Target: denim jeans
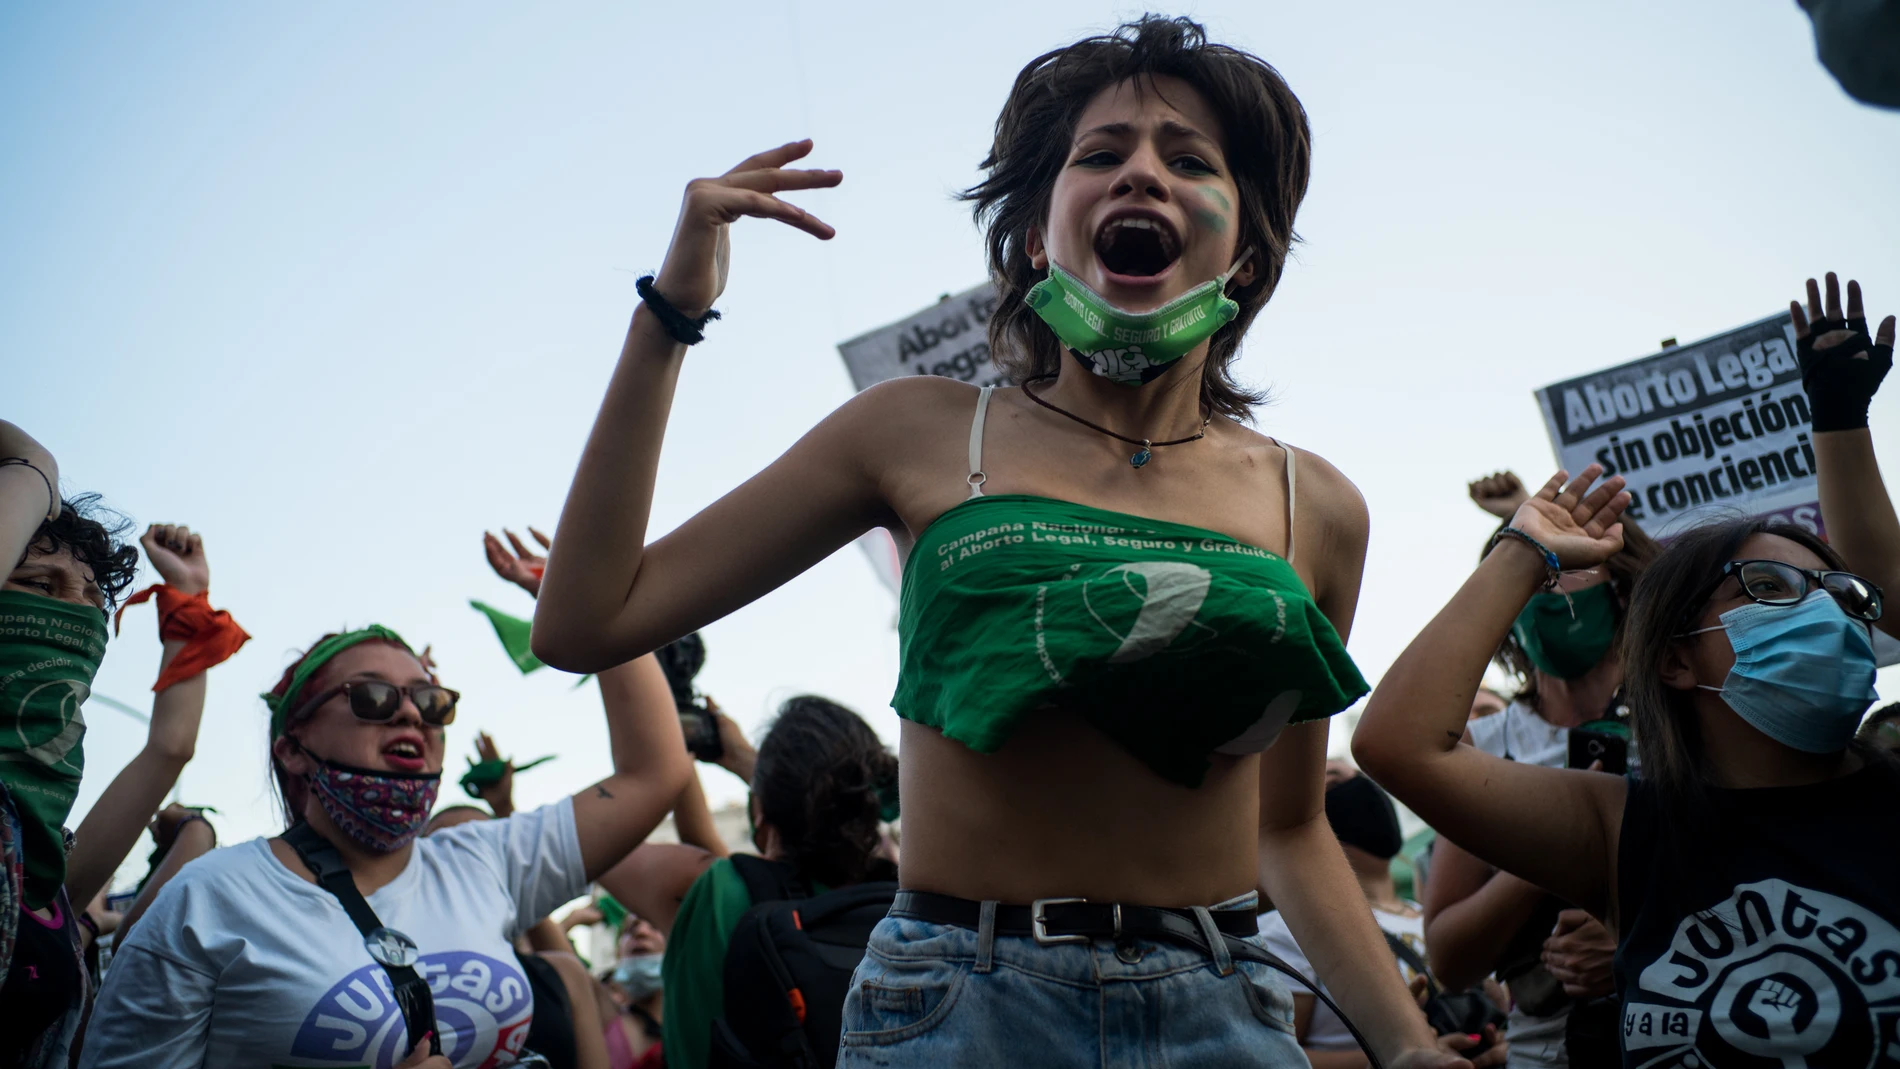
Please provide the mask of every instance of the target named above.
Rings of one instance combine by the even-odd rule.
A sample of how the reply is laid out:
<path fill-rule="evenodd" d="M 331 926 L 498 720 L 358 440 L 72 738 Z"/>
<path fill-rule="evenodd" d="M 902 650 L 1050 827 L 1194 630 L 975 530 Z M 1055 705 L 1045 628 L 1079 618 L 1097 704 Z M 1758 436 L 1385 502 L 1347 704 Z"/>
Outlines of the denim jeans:
<path fill-rule="evenodd" d="M 1034 1066 L 1055 1069 L 1216 1069 L 1248 1067 L 1303 1069 L 1309 1063 L 1294 1038 L 1293 1000 L 1278 973 L 1263 964 L 1230 961 L 1223 946 L 1214 957 L 1188 947 L 1130 939 L 1044 946 L 1025 936 L 1004 936 L 891 915 L 876 926 L 845 1003 L 838 1069 Z M 1250 906 L 1249 895 L 1210 908 Z"/>

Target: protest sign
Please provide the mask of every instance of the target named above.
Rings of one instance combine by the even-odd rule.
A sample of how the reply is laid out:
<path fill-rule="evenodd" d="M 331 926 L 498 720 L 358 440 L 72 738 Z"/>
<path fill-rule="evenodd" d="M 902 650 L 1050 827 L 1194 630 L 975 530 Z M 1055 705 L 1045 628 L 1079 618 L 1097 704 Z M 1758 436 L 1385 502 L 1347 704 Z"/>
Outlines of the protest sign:
<path fill-rule="evenodd" d="M 930 307 L 895 323 L 839 344 L 838 348 L 859 391 L 884 380 L 911 374 L 939 375 L 978 385 L 1007 385 L 1007 380 L 991 362 L 986 329 L 997 300 L 992 287 L 987 283 L 947 297 Z"/>
<path fill-rule="evenodd" d="M 1606 475 L 1623 475 L 1633 499 L 1627 514 L 1656 537 L 1666 538 L 1700 522 L 1725 516 L 1775 514 L 1821 534 L 1808 401 L 1802 388 L 1791 317 L 1783 313 L 1701 341 L 1536 390 L 1559 465 L 1574 474 L 1593 462 L 1603 465 Z"/>

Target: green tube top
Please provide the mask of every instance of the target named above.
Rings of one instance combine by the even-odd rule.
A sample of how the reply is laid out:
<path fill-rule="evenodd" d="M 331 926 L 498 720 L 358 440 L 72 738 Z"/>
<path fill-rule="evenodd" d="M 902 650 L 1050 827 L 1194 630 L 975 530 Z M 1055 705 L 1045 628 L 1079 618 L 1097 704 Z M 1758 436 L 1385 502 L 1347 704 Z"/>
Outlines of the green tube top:
<path fill-rule="evenodd" d="M 1352 705 L 1370 689 L 1292 566 L 1279 556 L 1216 532 L 1032 495 L 973 496 L 946 511 L 920 535 L 904 569 L 900 601 L 901 673 L 892 705 L 902 718 L 930 726 L 979 752 L 995 752 L 1028 714 L 1052 704 L 1074 710 L 1171 782 L 1199 787 L 1215 753 L 1251 753 L 1267 748 L 1285 725 L 1327 717 Z"/>

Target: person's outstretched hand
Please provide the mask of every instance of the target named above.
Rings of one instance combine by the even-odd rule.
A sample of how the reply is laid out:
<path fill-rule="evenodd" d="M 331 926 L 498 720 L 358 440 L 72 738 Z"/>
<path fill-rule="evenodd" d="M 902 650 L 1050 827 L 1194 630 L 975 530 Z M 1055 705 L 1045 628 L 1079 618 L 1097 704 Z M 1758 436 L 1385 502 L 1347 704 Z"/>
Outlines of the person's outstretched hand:
<path fill-rule="evenodd" d="M 1494 473 L 1468 483 L 1468 493 L 1474 503 L 1486 512 L 1501 519 L 1509 519 L 1529 495 L 1518 476 L 1507 470 Z"/>
<path fill-rule="evenodd" d="M 479 732 L 475 743 L 479 762 L 502 761 L 503 770 L 499 780 L 478 789 L 478 795 L 498 818 L 505 818 L 514 812 L 512 797 L 512 779 L 514 767 L 511 759 L 502 759 L 492 738 L 485 732 Z"/>
<path fill-rule="evenodd" d="M 1559 471 L 1519 507 L 1510 523 L 1555 553 L 1563 570 L 1593 567 L 1623 548 L 1622 524 L 1617 521 L 1631 500 L 1622 490 L 1626 480 L 1616 475 L 1591 488 L 1603 471 L 1602 466 L 1594 463 L 1566 484 L 1567 472 Z"/>
<path fill-rule="evenodd" d="M 484 547 L 489 562 L 498 576 L 521 587 L 533 596 L 537 596 L 545 573 L 546 557 L 532 551 L 510 530 L 504 528 L 504 533 L 513 548 L 512 554 L 492 533 L 484 532 Z M 551 548 L 551 539 L 531 525 L 527 530 L 544 550 Z"/>
<path fill-rule="evenodd" d="M 836 170 L 786 169 L 786 165 L 811 153 L 814 144 L 807 138 L 750 156 L 720 177 L 695 179 L 688 184 L 674 235 L 653 287 L 684 315 L 696 317 L 709 310 L 726 286 L 730 261 L 730 225 L 745 216 L 778 220 L 827 241 L 836 234 L 834 229 L 802 209 L 778 198 L 775 194 L 796 190 L 833 187 L 842 181 L 842 173 Z"/>
<path fill-rule="evenodd" d="M 1798 300 L 1790 304 L 1803 382 L 1810 404 L 1815 432 L 1866 429 L 1870 402 L 1893 363 L 1897 319 L 1890 314 L 1883 320 L 1874 336 L 1869 338 L 1865 310 L 1858 281 L 1847 281 L 1847 305 L 1843 314 L 1838 276 L 1830 271 L 1825 276 L 1825 302 L 1820 287 L 1812 277 L 1806 283 L 1808 305 L 1805 311 Z"/>
<path fill-rule="evenodd" d="M 153 524 L 139 538 L 147 558 L 166 585 L 181 594 L 192 596 L 208 589 L 209 573 L 202 537 L 195 534 L 186 526 Z"/>

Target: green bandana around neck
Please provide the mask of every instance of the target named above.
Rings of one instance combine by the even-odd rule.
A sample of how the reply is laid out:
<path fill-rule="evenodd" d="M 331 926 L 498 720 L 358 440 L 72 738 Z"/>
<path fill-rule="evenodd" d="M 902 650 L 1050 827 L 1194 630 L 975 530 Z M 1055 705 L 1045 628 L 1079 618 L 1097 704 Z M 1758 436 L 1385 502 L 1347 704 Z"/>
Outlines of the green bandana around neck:
<path fill-rule="evenodd" d="M 1079 279 L 1051 261 L 1047 277 L 1029 290 L 1024 301 L 1050 328 L 1064 346 L 1095 374 L 1134 387 L 1158 377 L 1238 315 L 1240 304 L 1225 295 L 1226 283 L 1250 255 L 1244 253 L 1225 273 L 1194 288 L 1150 312 L 1132 312 L 1114 306 Z"/>
<path fill-rule="evenodd" d="M 320 669 L 342 651 L 367 641 L 381 640 L 395 643 L 413 655 L 413 648 L 396 632 L 380 625 L 372 624 L 358 630 L 341 633 L 317 642 L 297 665 L 282 696 L 266 693 L 260 695 L 271 712 L 271 738 L 275 740 L 284 734 L 289 714 L 297 710 L 306 684 Z"/>
<path fill-rule="evenodd" d="M 80 707 L 88 698 L 107 643 L 107 619 L 102 610 L 25 592 L 0 591 L 0 778 L 20 820 L 24 903 L 30 908 L 41 909 L 54 900 L 65 880 L 66 862 L 63 826 L 72 809 L 84 767 L 82 742 L 86 727 Z"/>
<path fill-rule="evenodd" d="M 1616 599 L 1612 585 L 1604 583 L 1567 594 L 1554 592 L 1535 594 L 1514 623 L 1512 632 L 1535 668 L 1558 679 L 1580 679 L 1601 661 L 1613 642 L 1617 626 Z"/>

